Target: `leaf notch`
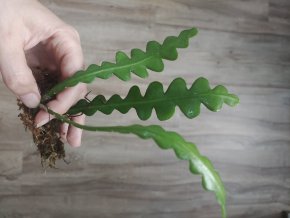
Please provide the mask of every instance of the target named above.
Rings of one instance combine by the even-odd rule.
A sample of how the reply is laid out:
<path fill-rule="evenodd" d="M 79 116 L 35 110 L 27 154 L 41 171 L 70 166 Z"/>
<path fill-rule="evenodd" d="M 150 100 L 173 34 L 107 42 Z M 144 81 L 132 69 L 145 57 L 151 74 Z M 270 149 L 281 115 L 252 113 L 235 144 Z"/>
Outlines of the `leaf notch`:
<path fill-rule="evenodd" d="M 164 94 L 162 82 L 152 82 L 148 87 L 144 96 L 143 97 L 138 86 L 131 87 L 126 97 L 123 100 L 117 93 L 107 100 L 103 95 L 98 95 L 91 101 L 86 99 L 82 99 L 66 113 L 72 115 L 83 113 L 88 116 L 92 116 L 98 111 L 99 111 L 107 115 L 112 113 L 115 109 L 124 114 L 126 114 L 131 108 L 135 109 L 138 116 L 141 120 L 146 120 L 150 118 L 153 109 L 155 109 L 158 119 L 162 121 L 169 119 L 174 115 L 175 109 L 177 105 L 186 117 L 191 119 L 199 115 L 201 104 L 205 105 L 210 110 L 215 112 L 220 110 L 224 103 L 230 106 L 234 106 L 240 102 L 237 96 L 233 94 L 229 94 L 227 89 L 223 86 L 219 85 L 212 89 L 210 88 L 208 80 L 202 77 L 196 80 L 192 85 L 190 89 L 187 89 L 185 80 L 181 78 L 177 78 L 171 82 L 166 92 Z"/>
<path fill-rule="evenodd" d="M 177 59 L 178 55 L 177 48 L 187 48 L 189 44 L 189 39 L 196 35 L 198 31 L 196 28 L 192 28 L 183 31 L 177 36 L 170 36 L 165 39 L 162 44 L 155 41 L 148 41 L 145 52 L 140 49 L 135 49 L 137 48 L 131 50 L 131 58 L 126 55 L 126 53 L 120 51 L 116 53 L 115 59 L 116 63 L 106 62 L 102 62 L 101 65 L 92 64 L 85 70 L 78 71 L 74 75 L 67 79 L 61 82 L 55 86 L 45 94 L 42 98 L 42 102 L 52 97 L 65 89 L 65 88 L 74 86 L 81 82 L 84 83 L 90 83 L 96 78 L 107 79 L 113 75 L 124 81 L 130 80 L 132 73 L 142 78 L 148 77 L 148 73 L 147 69 L 157 72 L 161 72 L 164 68 L 163 59 L 172 61 Z"/>

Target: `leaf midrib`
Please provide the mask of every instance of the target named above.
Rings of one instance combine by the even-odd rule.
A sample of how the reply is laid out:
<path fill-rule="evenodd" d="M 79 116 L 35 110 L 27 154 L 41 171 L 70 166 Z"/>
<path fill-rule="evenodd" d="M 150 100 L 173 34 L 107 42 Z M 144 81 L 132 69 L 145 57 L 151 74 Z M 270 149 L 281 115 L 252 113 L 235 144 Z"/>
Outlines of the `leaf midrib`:
<path fill-rule="evenodd" d="M 227 95 L 229 94 L 219 95 L 208 92 L 206 93 L 198 94 L 190 96 L 183 97 L 175 96 L 177 97 L 167 98 L 158 98 L 147 100 L 145 102 L 144 98 L 136 101 L 132 101 L 128 102 L 123 99 L 121 100 L 123 101 L 117 104 L 105 104 L 96 106 L 94 105 L 89 105 L 82 107 L 77 107 L 80 109 L 85 109 L 98 108 L 113 107 L 115 110 L 117 106 L 126 106 L 135 105 L 130 107 L 134 108 L 133 107 L 138 105 L 153 104 L 159 102 L 176 101 L 180 101 L 195 98 L 201 98 L 201 97 L 210 95 L 215 96 L 222 98 L 232 98 Z M 107 101 L 108 102 L 110 99 Z"/>
<path fill-rule="evenodd" d="M 204 162 L 203 158 L 207 157 L 203 157 L 200 153 L 196 153 L 188 146 L 188 142 L 183 139 L 184 143 L 180 143 L 180 140 L 179 140 L 175 142 L 179 145 L 177 146 L 171 146 L 171 148 L 175 150 L 184 149 L 189 156 L 188 162 L 190 160 L 194 162 L 198 161 L 202 162 L 203 168 L 206 169 L 207 173 L 204 170 L 201 174 L 199 171 L 199 174 L 203 176 L 210 177 L 210 181 L 214 181 L 214 186 L 213 190 L 211 190 L 206 186 L 204 186 L 204 188 L 214 192 L 222 208 L 222 210 L 225 210 L 225 200 L 226 202 L 223 186 L 224 188 L 223 184 L 214 168 L 212 169 L 205 163 Z M 154 131 L 150 130 L 146 130 L 151 132 L 156 138 L 161 136 L 160 135 Z M 217 192 L 214 191 L 216 190 Z"/>
<path fill-rule="evenodd" d="M 140 65 L 145 62 L 155 57 L 156 56 L 152 55 L 148 57 L 139 61 L 123 65 L 119 66 L 118 67 L 116 62 L 115 64 L 114 62 L 115 66 L 104 69 L 99 70 L 90 72 L 88 72 L 89 66 L 88 68 L 85 72 L 84 70 L 84 74 L 77 76 L 73 76 L 59 84 L 54 87 L 56 88 L 52 88 L 47 95 L 50 96 L 54 94 L 54 93 L 67 87 L 71 87 L 72 85 L 72 84 L 80 82 L 79 76 L 80 78 L 81 76 L 81 81 L 83 81 L 90 77 L 95 76 L 93 77 L 98 77 L 98 74 L 105 73 L 108 71 L 114 71 L 121 70 L 125 68 L 134 67 L 132 66 Z M 132 61 L 132 59 L 129 60 Z"/>

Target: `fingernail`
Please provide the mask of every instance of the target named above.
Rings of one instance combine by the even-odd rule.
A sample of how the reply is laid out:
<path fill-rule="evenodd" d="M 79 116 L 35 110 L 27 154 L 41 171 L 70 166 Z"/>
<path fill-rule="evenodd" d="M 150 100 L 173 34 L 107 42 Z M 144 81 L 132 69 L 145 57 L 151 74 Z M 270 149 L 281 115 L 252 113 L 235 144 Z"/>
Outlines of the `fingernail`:
<path fill-rule="evenodd" d="M 34 93 L 30 93 L 20 96 L 20 100 L 28 107 L 30 108 L 34 108 L 37 107 L 40 101 L 40 98 Z"/>
<path fill-rule="evenodd" d="M 49 117 L 48 119 L 45 119 L 36 124 L 36 128 L 38 128 L 44 125 L 50 121 Z"/>

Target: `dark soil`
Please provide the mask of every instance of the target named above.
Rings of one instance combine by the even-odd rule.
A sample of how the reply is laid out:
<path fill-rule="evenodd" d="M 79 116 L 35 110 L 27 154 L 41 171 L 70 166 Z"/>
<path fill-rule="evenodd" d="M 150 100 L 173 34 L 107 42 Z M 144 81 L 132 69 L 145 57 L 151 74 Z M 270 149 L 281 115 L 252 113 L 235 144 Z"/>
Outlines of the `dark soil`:
<path fill-rule="evenodd" d="M 37 147 L 41 157 L 41 163 L 44 168 L 50 167 L 55 169 L 56 160 L 60 159 L 64 160 L 65 156 L 64 143 L 61 141 L 59 133 L 61 123 L 59 120 L 53 119 L 42 127 L 36 128 L 34 121 L 34 119 L 38 111 L 42 109 L 38 108 L 40 107 L 32 109 L 27 107 L 19 100 L 17 100 L 20 112 L 19 116 L 22 121 L 24 125 L 26 130 L 28 130 L 32 133 L 34 142 Z M 37 82 L 41 95 L 42 95 L 56 84 L 58 80 L 57 79 L 54 74 L 46 72 L 45 70 L 33 69 L 33 72 Z"/>

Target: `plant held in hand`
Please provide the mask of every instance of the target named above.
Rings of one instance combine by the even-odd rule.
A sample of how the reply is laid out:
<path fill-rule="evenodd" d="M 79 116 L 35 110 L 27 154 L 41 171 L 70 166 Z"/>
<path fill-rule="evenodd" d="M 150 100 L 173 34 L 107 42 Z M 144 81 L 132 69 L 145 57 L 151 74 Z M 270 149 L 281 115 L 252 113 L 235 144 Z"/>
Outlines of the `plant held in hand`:
<path fill-rule="evenodd" d="M 220 84 L 211 90 L 208 80 L 204 78 L 198 78 L 188 90 L 186 83 L 181 77 L 173 80 L 165 92 L 162 83 L 158 82 L 154 82 L 149 85 L 144 95 L 141 94 L 139 87 L 135 86 L 131 87 L 126 97 L 122 99 L 119 95 L 115 94 L 111 98 L 107 99 L 101 95 L 96 96 L 93 100 L 82 99 L 69 109 L 65 115 L 59 114 L 44 106 L 46 102 L 65 89 L 76 85 L 81 82 L 84 83 L 91 83 L 95 78 L 106 79 L 114 75 L 124 81 L 130 80 L 132 73 L 142 78 L 148 77 L 148 70 L 159 72 L 163 71 L 164 67 L 163 60 L 176 60 L 178 56 L 177 48 L 184 48 L 188 47 L 189 39 L 197 34 L 196 28 L 191 28 L 180 33 L 178 37 L 171 36 L 166 38 L 162 44 L 155 41 L 147 42 L 146 51 L 138 49 L 132 49 L 130 57 L 121 51 L 116 53 L 116 63 L 104 62 L 99 66 L 94 64 L 89 66 L 86 70 L 78 72 L 71 77 L 57 84 L 44 94 L 42 96 L 42 103 L 41 107 L 60 121 L 88 131 L 114 132 L 124 134 L 133 134 L 138 136 L 143 139 L 153 139 L 161 149 L 172 149 L 180 160 L 188 160 L 190 172 L 194 174 L 198 174 L 202 176 L 202 185 L 205 190 L 214 192 L 217 200 L 221 208 L 223 218 L 226 218 L 226 194 L 224 186 L 219 175 L 210 161 L 206 157 L 201 155 L 195 144 L 187 141 L 178 133 L 167 131 L 160 126 L 156 125 L 146 126 L 139 125 L 119 126 L 90 126 L 78 124 L 70 119 L 71 116 L 76 116 L 83 113 L 90 117 L 98 111 L 108 115 L 117 110 L 125 115 L 131 108 L 134 108 L 140 120 L 145 120 L 149 119 L 154 108 L 159 120 L 163 121 L 171 118 L 175 111 L 175 107 L 178 106 L 184 115 L 188 118 L 192 119 L 200 114 L 200 108 L 202 104 L 211 111 L 219 111 L 224 103 L 230 106 L 235 106 L 240 102 L 236 95 L 228 93 L 227 89 Z M 58 158 L 64 158 L 63 154 Z"/>

